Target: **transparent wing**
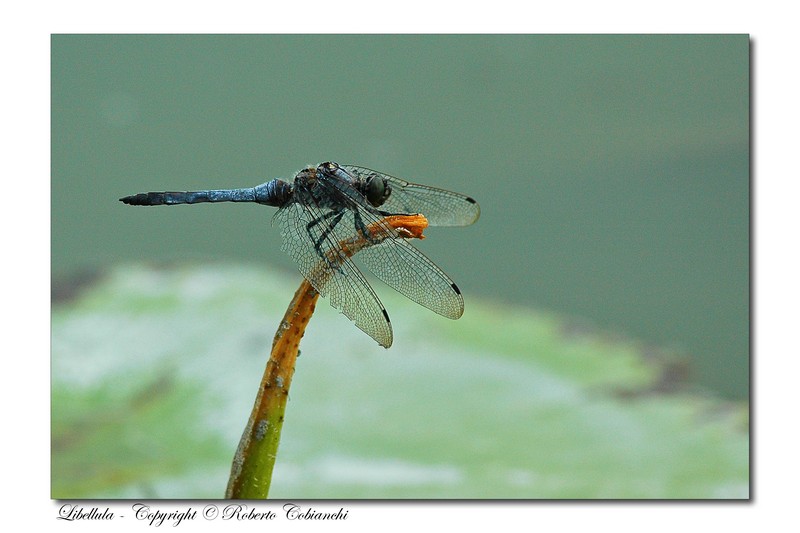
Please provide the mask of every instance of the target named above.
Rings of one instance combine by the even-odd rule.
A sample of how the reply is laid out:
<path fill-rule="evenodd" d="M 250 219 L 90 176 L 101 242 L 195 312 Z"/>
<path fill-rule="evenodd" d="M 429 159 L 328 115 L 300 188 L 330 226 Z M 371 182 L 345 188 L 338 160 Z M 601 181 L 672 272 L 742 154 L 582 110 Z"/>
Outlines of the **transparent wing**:
<path fill-rule="evenodd" d="M 392 191 L 387 201 L 380 207 L 381 211 L 397 214 L 424 214 L 431 226 L 465 226 L 473 223 L 480 217 L 480 208 L 476 201 L 470 197 L 446 190 L 412 183 L 371 169 L 353 165 L 341 165 L 347 172 L 364 179 L 371 175 L 376 175 L 387 180 L 390 184 Z"/>
<path fill-rule="evenodd" d="M 443 271 L 405 239 L 387 239 L 379 243 L 362 250 L 357 256 L 375 276 L 391 287 L 415 302 L 441 315 L 451 319 L 457 319 L 462 316 L 464 309 L 463 298 L 457 286 Z"/>
<path fill-rule="evenodd" d="M 388 348 L 393 342 L 392 328 L 387 312 L 377 296 L 353 262 L 341 252 L 340 242 L 353 235 L 354 231 L 345 232 L 345 227 L 353 228 L 353 221 L 340 220 L 333 228 L 331 224 L 331 211 L 292 201 L 280 209 L 274 217 L 280 224 L 283 243 L 282 248 L 294 260 L 302 274 L 323 297 L 329 298 L 331 305 L 338 309 L 380 345 Z"/>
<path fill-rule="evenodd" d="M 357 253 L 356 257 L 367 266 L 372 273 L 386 284 L 417 303 L 447 318 L 456 319 L 462 315 L 464 307 L 463 298 L 457 286 L 443 271 L 405 239 L 397 236 L 397 231 L 384 222 L 384 217 L 355 190 L 338 180 L 325 179 L 321 182 L 330 189 L 328 194 L 335 196 L 338 204 L 346 207 L 345 213 L 332 233 L 336 234 L 337 243 L 350 239 L 364 237 L 363 232 L 367 227 L 374 228 L 369 238 L 373 243 Z"/>

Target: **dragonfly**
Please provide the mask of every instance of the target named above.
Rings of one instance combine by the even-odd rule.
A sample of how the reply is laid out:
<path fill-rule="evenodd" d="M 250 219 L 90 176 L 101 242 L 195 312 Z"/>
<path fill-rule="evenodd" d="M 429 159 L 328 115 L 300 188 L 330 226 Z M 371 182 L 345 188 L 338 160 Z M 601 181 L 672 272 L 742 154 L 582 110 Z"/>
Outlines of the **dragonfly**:
<path fill-rule="evenodd" d="M 314 289 L 380 345 L 388 349 L 393 341 L 391 321 L 385 307 L 343 246 L 355 239 L 366 241 L 367 246 L 360 248 L 357 257 L 377 278 L 415 302 L 447 318 L 459 319 L 464 311 L 463 297 L 458 287 L 446 273 L 383 220 L 388 216 L 423 214 L 431 226 L 467 226 L 478 220 L 481 208 L 473 198 L 451 191 L 413 183 L 361 166 L 325 162 L 315 166 L 309 166 L 299 171 L 291 182 L 277 179 L 249 188 L 170 192 L 147 192 L 119 198 L 124 204 L 142 206 L 189 204 L 212 202 L 252 202 L 278 208 L 272 220 L 281 227 L 282 248 L 293 260 Z"/>

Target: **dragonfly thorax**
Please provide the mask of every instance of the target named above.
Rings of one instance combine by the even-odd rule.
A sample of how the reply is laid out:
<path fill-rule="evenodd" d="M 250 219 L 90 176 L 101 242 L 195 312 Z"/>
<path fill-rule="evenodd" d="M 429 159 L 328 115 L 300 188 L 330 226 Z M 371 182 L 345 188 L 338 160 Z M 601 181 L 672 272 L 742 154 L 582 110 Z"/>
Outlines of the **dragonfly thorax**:
<path fill-rule="evenodd" d="M 316 204 L 322 207 L 333 208 L 337 207 L 335 200 L 330 197 L 326 191 L 317 189 L 321 182 L 347 184 L 361 194 L 371 206 L 378 207 L 384 204 L 391 194 L 391 187 L 387 179 L 375 173 L 371 173 L 365 176 L 352 174 L 334 162 L 324 162 L 315 167 L 308 167 L 300 171 L 295 178 L 295 192 L 309 199 L 313 198 Z"/>

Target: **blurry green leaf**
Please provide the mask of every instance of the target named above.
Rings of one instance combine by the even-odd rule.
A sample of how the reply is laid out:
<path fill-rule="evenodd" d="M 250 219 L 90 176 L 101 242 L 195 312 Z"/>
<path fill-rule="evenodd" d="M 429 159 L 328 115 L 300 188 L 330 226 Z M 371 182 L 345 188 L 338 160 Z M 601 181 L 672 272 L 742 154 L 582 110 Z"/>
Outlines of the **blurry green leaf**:
<path fill-rule="evenodd" d="M 52 393 L 52 498 L 83 498 L 95 496 L 99 493 L 111 494 L 127 485 L 138 485 L 141 496 L 158 498 L 159 494 L 150 487 L 155 482 L 166 477 L 181 476 L 195 469 L 211 467 L 225 449 L 217 436 L 198 431 L 202 414 L 196 399 L 202 397 L 200 389 L 187 383 L 177 383 L 168 372 L 156 372 L 154 381 L 149 372 L 144 371 L 137 375 L 129 375 L 124 382 L 99 383 L 85 389 L 70 389 L 64 384 L 55 384 Z"/>
<path fill-rule="evenodd" d="M 375 284 L 395 327 L 395 345 L 385 351 L 322 300 L 301 345 L 270 495 L 274 498 L 743 498 L 749 497 L 748 407 L 695 392 L 688 383 L 692 360 L 544 313 L 476 301 L 467 295 L 467 311 L 458 322 L 441 318 Z M 164 269 L 133 267 L 116 269 L 91 288 L 54 307 L 52 328 L 53 364 L 53 496 L 60 498 L 101 497 L 214 498 L 223 496 L 235 447 L 247 421 L 276 327 L 300 280 L 246 267 L 214 265 Z"/>

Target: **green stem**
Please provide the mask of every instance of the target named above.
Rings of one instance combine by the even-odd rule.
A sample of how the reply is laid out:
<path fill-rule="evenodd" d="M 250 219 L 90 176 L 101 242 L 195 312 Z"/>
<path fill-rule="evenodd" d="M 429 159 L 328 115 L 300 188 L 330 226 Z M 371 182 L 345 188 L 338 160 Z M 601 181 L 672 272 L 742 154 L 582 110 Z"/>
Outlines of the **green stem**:
<path fill-rule="evenodd" d="M 274 338 L 271 355 L 266 367 L 250 417 L 242 436 L 234 458 L 225 497 L 229 499 L 267 499 L 280 438 L 288 395 L 299 347 L 299 343 L 319 295 L 305 280 L 298 289 Z"/>

